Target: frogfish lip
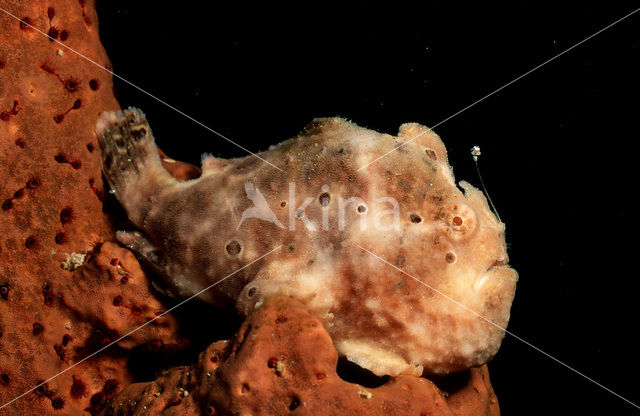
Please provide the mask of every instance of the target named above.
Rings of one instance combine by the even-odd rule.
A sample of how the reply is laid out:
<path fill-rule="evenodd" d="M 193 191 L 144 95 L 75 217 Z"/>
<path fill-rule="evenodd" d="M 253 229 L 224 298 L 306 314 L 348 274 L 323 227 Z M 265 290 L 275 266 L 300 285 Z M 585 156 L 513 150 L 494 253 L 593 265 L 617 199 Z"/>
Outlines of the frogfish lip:
<path fill-rule="evenodd" d="M 479 294 L 482 293 L 492 296 L 498 296 L 503 299 L 508 299 L 508 305 L 509 307 L 515 290 L 515 284 L 518 279 L 518 273 L 508 264 L 506 259 L 497 259 L 482 273 L 478 277 L 473 286 L 473 291 Z"/>

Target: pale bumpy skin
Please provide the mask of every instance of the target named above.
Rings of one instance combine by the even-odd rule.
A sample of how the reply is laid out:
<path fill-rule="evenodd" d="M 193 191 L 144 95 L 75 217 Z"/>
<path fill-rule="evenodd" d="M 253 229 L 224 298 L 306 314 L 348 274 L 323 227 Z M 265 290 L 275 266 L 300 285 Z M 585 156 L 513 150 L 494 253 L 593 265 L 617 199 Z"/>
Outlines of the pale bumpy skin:
<path fill-rule="evenodd" d="M 260 306 L 266 298 L 284 294 L 297 299 L 324 321 L 340 354 L 379 375 L 446 373 L 484 364 L 498 351 L 507 324 L 518 274 L 508 266 L 503 224 L 493 215 L 481 191 L 462 181 L 463 192 L 456 186 L 443 143 L 430 129 L 417 124 L 402 124 L 397 137 L 365 129 L 340 118 L 316 119 L 298 136 L 274 146 L 258 156 L 283 170 L 279 171 L 255 156 L 229 160 L 205 157 L 200 179 L 177 181 L 162 168 L 147 119 L 136 109 L 120 113 L 104 113 L 96 128 L 102 152 L 103 173 L 133 223 L 141 232 L 118 233 L 121 241 L 147 259 L 163 278 L 161 289 L 171 296 L 186 297 L 222 280 L 199 297 L 218 306 L 235 305 L 243 315 Z M 405 142 L 403 146 L 365 168 L 361 167 Z M 279 246 L 274 252 L 225 279 L 237 270 Z M 274 212 L 266 216 L 265 205 Z"/>

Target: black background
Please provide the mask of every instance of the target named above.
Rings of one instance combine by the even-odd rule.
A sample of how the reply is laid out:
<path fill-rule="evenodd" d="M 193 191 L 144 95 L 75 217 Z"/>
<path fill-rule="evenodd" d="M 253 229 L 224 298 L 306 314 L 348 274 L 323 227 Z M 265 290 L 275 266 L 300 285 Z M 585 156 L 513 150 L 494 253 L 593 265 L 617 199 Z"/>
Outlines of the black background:
<path fill-rule="evenodd" d="M 521 1 L 493 5 L 452 2 L 390 2 L 383 6 L 367 2 L 334 3 L 316 2 L 286 6 L 275 2 L 226 4 L 186 1 L 167 4 L 155 1 L 108 0 L 98 2 L 101 37 L 113 64 L 114 72 L 256 153 L 293 135 L 314 117 L 340 115 L 368 128 L 394 134 L 401 123 L 414 120 L 431 127 L 640 6 L 629 3 L 543 5 L 539 2 Z M 506 226 L 512 264 L 521 274 L 508 330 L 630 400 L 640 404 L 638 350 L 637 208 L 635 204 L 638 157 L 638 94 L 640 90 L 640 12 L 435 128 L 446 144 L 456 177 L 479 185 L 468 150 L 473 144 L 482 146 L 480 163 L 485 181 Z M 500 351 L 489 367 L 503 414 L 639 414 L 639 410 L 507 334 Z M 115 83 L 121 106 L 137 106 L 146 112 L 160 146 L 172 157 L 197 164 L 204 151 L 223 157 L 243 157 L 246 153 L 121 81 Z"/>

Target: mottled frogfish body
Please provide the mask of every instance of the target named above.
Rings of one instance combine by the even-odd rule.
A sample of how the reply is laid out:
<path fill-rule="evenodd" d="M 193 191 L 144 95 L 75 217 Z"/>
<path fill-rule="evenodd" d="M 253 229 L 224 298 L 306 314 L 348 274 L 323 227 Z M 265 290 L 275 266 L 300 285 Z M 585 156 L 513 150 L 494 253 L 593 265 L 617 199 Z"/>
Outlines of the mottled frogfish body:
<path fill-rule="evenodd" d="M 397 137 L 372 131 L 339 118 L 316 119 L 296 137 L 271 147 L 268 151 L 238 159 L 204 158 L 200 178 L 187 181 L 174 180 L 162 167 L 149 125 L 140 111 L 131 108 L 123 113 L 104 113 L 97 126 L 104 175 L 138 231 L 117 233 L 119 239 L 146 259 L 161 276 L 160 288 L 174 297 L 188 297 L 218 282 L 199 297 L 219 306 L 233 305 L 244 315 L 261 306 L 265 299 L 279 294 L 294 297 L 323 319 L 340 354 L 379 375 L 445 373 L 483 364 L 498 351 L 507 324 L 518 274 L 508 266 L 503 224 L 492 214 L 482 193 L 463 181 L 457 188 L 442 141 L 429 129 L 417 124 L 402 124 Z"/>

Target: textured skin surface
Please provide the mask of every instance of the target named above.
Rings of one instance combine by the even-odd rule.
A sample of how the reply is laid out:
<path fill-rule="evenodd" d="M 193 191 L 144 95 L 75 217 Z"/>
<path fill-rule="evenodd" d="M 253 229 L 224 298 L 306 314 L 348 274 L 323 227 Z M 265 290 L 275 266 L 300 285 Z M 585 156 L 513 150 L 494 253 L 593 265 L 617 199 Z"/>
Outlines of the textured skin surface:
<path fill-rule="evenodd" d="M 241 313 L 248 314 L 266 299 L 280 294 L 295 297 L 324 321 L 340 354 L 379 375 L 445 373 L 483 364 L 497 352 L 507 324 L 518 274 L 508 266 L 502 224 L 497 221 L 481 192 L 462 181 L 463 193 L 455 184 L 443 143 L 431 130 L 416 124 L 404 124 L 396 137 L 368 130 L 339 118 L 315 120 L 301 134 L 258 155 L 265 160 L 282 168 L 282 172 L 253 156 L 231 160 L 205 158 L 201 178 L 179 183 L 161 167 L 150 128 L 141 112 L 129 109 L 126 113 L 106 113 L 96 124 L 103 158 L 103 172 L 131 220 L 143 233 L 119 233 L 120 240 L 146 257 L 164 279 L 164 291 L 177 297 L 191 296 L 271 250 L 281 248 L 201 295 L 204 300 L 221 305 L 235 304 Z M 418 138 L 363 170 L 357 169 L 419 134 Z M 497 327 L 431 289 L 439 291 L 495 323 Z M 391 267 L 360 248 L 368 249 L 395 265 Z M 423 284 L 401 273 L 399 269 L 419 279 Z M 395 212 L 389 198 L 397 202 Z"/>
<path fill-rule="evenodd" d="M 215 343 L 201 353 L 198 361 L 194 366 L 173 368 L 154 381 L 130 385 L 108 405 L 102 414 L 118 416 L 157 415 L 314 415 L 340 416 L 347 415 L 392 416 L 396 415 L 435 416 L 499 416 L 499 408 L 490 384 L 486 366 L 469 370 L 458 376 L 457 383 L 449 383 L 445 392 L 425 378 L 404 375 L 390 379 L 380 387 L 370 388 L 344 381 L 335 373 L 338 355 L 327 332 L 318 318 L 310 313 L 299 303 L 289 298 L 277 297 L 270 300 L 247 319 L 234 339 Z"/>
<path fill-rule="evenodd" d="M 100 110 L 120 108 L 113 96 L 111 78 L 109 74 L 4 13 L 0 13 L 0 195 L 2 232 L 0 246 L 0 406 L 68 367 L 163 309 L 148 288 L 148 281 L 135 258 L 128 250 L 102 241 L 114 239 L 111 221 L 103 210 L 109 210 L 102 184 L 98 144 L 93 129 Z M 176 327 L 174 319 L 166 315 L 157 325 L 149 325 L 118 345 L 83 363 L 1 410 L 0 415 L 74 415 L 96 413 L 102 402 L 130 383 L 132 378 L 127 367 L 128 348 L 150 342 L 172 344 Z M 109 61 L 99 42 L 97 20 L 92 1 L 64 0 L 3 0 L 2 7 L 46 33 L 55 33 L 63 43 L 103 65 L 109 66 Z M 122 296 L 122 307 L 113 305 L 116 296 Z M 74 271 L 86 258 L 92 261 Z"/>

